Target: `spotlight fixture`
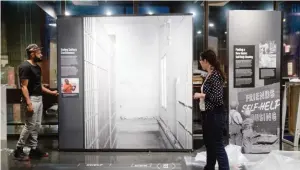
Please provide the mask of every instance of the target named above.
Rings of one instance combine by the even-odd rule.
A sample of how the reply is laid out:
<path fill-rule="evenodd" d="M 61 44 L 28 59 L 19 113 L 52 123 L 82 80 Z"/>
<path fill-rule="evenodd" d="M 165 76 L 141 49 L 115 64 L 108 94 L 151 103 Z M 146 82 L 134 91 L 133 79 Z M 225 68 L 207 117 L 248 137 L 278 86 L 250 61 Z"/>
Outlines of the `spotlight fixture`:
<path fill-rule="evenodd" d="M 192 14 L 193 18 L 194 17 L 196 16 L 196 12 L 193 10 L 189 10 L 189 13 Z"/>
<path fill-rule="evenodd" d="M 197 34 L 201 34 L 202 33 L 199 29 L 199 31 L 197 31 Z"/>
<path fill-rule="evenodd" d="M 209 23 L 209 27 L 214 27 L 214 24 L 213 23 Z"/>
<path fill-rule="evenodd" d="M 107 11 L 106 14 L 107 16 L 111 16 L 112 15 L 111 11 Z"/>
<path fill-rule="evenodd" d="M 67 11 L 65 11 L 65 15 L 68 16 L 71 14 Z"/>
<path fill-rule="evenodd" d="M 153 15 L 153 12 L 151 11 L 148 12 L 149 15 Z"/>

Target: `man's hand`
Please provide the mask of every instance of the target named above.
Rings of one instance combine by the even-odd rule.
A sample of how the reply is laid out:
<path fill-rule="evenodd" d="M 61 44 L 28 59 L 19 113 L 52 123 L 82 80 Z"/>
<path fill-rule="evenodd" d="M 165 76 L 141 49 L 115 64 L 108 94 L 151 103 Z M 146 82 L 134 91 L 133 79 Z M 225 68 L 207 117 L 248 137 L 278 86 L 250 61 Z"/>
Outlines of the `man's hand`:
<path fill-rule="evenodd" d="M 58 96 L 59 94 L 57 90 L 53 91 L 51 91 L 51 94 L 55 96 Z"/>
<path fill-rule="evenodd" d="M 33 114 L 33 112 L 34 112 L 32 103 L 28 104 L 27 105 L 27 112 L 31 114 Z"/>
<path fill-rule="evenodd" d="M 43 86 L 42 87 L 42 91 L 46 93 L 51 95 L 58 96 L 59 94 L 57 90 L 52 91 Z"/>

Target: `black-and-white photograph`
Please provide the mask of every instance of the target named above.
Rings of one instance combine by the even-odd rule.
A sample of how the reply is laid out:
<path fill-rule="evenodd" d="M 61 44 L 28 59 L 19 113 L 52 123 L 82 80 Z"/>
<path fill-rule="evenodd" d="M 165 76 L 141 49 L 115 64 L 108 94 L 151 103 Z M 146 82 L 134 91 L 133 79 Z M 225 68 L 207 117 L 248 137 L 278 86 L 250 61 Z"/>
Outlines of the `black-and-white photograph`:
<path fill-rule="evenodd" d="M 230 142 L 232 144 L 242 146 L 242 151 L 247 154 L 254 153 L 267 153 L 273 150 L 279 149 L 279 136 L 280 106 L 280 83 L 275 83 L 275 84 L 265 86 L 246 90 L 240 90 L 237 94 L 237 100 L 231 100 L 230 105 L 229 120 Z"/>
<path fill-rule="evenodd" d="M 85 110 L 85 149 L 192 149 L 192 97 L 192 72 L 192 58 L 193 54 L 192 43 L 192 15 L 178 15 L 174 16 L 146 16 L 124 17 L 84 17 L 84 66 L 85 74 L 84 78 Z"/>
<path fill-rule="evenodd" d="M 264 42 L 261 42 L 259 45 L 259 68 L 276 68 L 276 65 L 277 45 L 275 41 L 268 41 Z"/>

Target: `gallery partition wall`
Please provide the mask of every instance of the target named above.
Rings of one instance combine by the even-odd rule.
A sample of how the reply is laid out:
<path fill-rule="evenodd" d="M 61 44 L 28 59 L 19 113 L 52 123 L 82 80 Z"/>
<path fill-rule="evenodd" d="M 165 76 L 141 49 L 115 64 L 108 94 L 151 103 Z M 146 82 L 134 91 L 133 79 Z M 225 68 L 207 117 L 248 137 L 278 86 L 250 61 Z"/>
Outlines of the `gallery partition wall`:
<path fill-rule="evenodd" d="M 149 150 L 193 150 L 192 109 L 192 71 L 193 49 L 193 26 L 192 15 L 151 16 L 79 17 L 62 17 L 57 20 L 58 38 L 58 63 L 60 91 L 59 120 L 59 148 L 63 150 L 71 149 L 76 150 L 130 149 Z"/>
<path fill-rule="evenodd" d="M 279 11 L 273 11 L 231 10 L 228 15 L 228 23 L 227 27 L 228 31 L 228 47 L 229 69 L 229 104 L 230 108 L 229 119 L 229 125 L 230 143 L 236 145 L 242 146 L 242 151 L 247 154 L 268 153 L 274 150 L 280 149 L 281 141 L 281 97 L 281 78 L 282 32 L 282 13 Z"/>

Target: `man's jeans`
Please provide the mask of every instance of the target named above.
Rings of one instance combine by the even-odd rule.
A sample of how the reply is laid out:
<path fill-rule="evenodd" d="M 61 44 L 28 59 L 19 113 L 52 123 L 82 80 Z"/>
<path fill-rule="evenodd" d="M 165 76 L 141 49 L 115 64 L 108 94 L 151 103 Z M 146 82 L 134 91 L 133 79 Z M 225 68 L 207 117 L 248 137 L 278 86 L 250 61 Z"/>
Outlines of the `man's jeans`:
<path fill-rule="evenodd" d="M 28 113 L 26 104 L 22 104 L 22 109 L 24 109 L 22 113 L 25 113 L 25 125 L 22 130 L 19 140 L 17 144 L 17 147 L 24 147 L 27 142 L 28 147 L 35 148 L 37 147 L 38 139 L 37 141 L 38 135 L 38 134 L 41 124 L 43 111 L 43 107 L 42 96 L 30 96 L 31 101 L 33 106 L 33 115 L 32 113 Z"/>

